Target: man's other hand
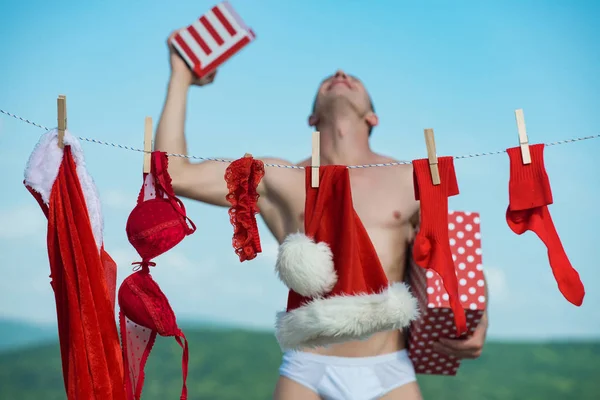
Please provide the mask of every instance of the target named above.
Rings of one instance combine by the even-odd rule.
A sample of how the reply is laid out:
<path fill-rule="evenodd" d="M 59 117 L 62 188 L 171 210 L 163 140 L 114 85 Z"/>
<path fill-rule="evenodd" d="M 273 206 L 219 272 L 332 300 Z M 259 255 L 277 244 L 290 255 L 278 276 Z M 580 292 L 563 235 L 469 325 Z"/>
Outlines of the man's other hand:
<path fill-rule="evenodd" d="M 432 343 L 435 351 L 461 359 L 476 359 L 481 355 L 485 342 L 488 326 L 487 310 L 470 338 L 466 339 L 450 339 L 442 338 L 437 342 Z"/>
<path fill-rule="evenodd" d="M 167 44 L 169 51 L 172 79 L 183 81 L 188 85 L 204 86 L 213 82 L 217 72 L 216 70 L 202 78 L 195 77 L 195 75 L 171 43 L 171 39 L 176 35 L 177 31 L 173 31 L 169 36 L 167 40 Z"/>

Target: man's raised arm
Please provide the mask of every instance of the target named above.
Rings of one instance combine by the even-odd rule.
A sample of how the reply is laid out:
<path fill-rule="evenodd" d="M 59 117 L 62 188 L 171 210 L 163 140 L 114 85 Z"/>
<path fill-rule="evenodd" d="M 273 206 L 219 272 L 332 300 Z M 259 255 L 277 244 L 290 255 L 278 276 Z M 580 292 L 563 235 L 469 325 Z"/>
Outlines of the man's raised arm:
<path fill-rule="evenodd" d="M 212 83 L 216 73 L 211 74 L 203 79 L 196 79 L 192 72 L 167 40 L 170 55 L 171 73 L 165 102 L 156 132 L 154 146 L 155 150 L 178 154 L 187 154 L 187 148 L 184 130 L 185 125 L 188 89 L 193 85 L 202 86 Z M 228 163 L 212 161 L 193 163 L 188 159 L 183 157 L 169 157 L 169 174 L 171 175 L 173 188 L 177 195 L 214 205 L 226 207 L 230 205 L 226 200 L 227 188 L 224 176 Z M 264 191 L 264 185 L 262 181 L 258 188 L 259 194 Z"/>

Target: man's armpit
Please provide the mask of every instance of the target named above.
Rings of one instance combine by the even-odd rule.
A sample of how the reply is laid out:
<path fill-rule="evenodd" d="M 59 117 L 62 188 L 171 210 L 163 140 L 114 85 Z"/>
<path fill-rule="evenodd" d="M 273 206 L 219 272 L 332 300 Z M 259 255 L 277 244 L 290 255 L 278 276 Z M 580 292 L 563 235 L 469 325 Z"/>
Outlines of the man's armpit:
<path fill-rule="evenodd" d="M 271 198 L 272 197 L 285 186 L 286 180 L 292 172 L 300 170 L 289 169 L 283 167 L 267 166 L 268 165 L 275 165 L 292 166 L 293 164 L 286 160 L 275 158 L 266 158 L 259 158 L 265 165 L 265 174 L 259 185 L 258 190 L 259 194 L 267 198 Z"/>

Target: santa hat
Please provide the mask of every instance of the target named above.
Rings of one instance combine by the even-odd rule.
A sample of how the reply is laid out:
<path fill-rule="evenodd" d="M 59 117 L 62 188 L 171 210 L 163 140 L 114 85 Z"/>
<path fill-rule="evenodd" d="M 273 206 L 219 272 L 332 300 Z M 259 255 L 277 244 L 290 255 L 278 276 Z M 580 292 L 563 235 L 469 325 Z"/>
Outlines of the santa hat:
<path fill-rule="evenodd" d="M 276 336 L 282 350 L 321 346 L 348 341 L 365 339 L 378 332 L 405 328 L 418 317 L 417 301 L 404 283 L 389 283 L 368 234 L 353 207 L 348 169 L 344 166 L 321 166 L 319 170 L 320 178 L 320 188 L 311 188 L 311 168 L 306 169 L 305 233 L 290 234 L 279 247 L 276 270 L 280 278 L 290 289 L 286 311 L 277 314 Z"/>

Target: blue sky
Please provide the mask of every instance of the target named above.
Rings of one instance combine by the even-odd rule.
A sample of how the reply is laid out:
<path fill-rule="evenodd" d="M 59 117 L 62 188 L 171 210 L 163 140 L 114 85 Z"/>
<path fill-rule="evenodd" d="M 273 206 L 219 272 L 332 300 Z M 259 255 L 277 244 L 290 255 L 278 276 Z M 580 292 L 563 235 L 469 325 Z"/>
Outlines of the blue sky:
<path fill-rule="evenodd" d="M 186 137 L 191 155 L 237 157 L 247 153 L 298 160 L 310 154 L 310 130 L 306 122 L 316 87 L 323 77 L 340 67 L 362 78 L 372 94 L 381 122 L 371 138 L 375 150 L 405 160 L 426 157 L 423 128 L 435 128 L 438 155 L 456 155 L 504 149 L 518 144 L 514 110 L 523 107 L 531 143 L 547 142 L 600 133 L 600 35 L 597 25 L 599 2 L 539 1 L 478 2 L 474 1 L 372 2 L 350 1 L 231 1 L 258 38 L 222 68 L 213 86 L 190 91 Z M 162 107 L 169 70 L 165 41 L 170 31 L 188 24 L 215 3 L 206 0 L 180 1 L 173 7 L 162 1 L 105 1 L 99 2 L 10 1 L 3 6 L 0 25 L 6 39 L 0 43 L 0 108 L 50 127 L 56 126 L 56 96 L 66 93 L 70 131 L 76 135 L 142 148 L 144 116 L 152 116 L 156 124 Z M 484 268 L 490 284 L 490 337 L 532 339 L 600 336 L 600 284 L 598 235 L 600 186 L 593 160 L 600 151 L 600 139 L 547 148 L 545 156 L 555 201 L 550 210 L 564 246 L 588 291 L 583 306 L 577 309 L 562 298 L 554 282 L 543 245 L 531 233 L 518 237 L 508 229 L 504 217 L 508 199 L 508 158 L 506 154 L 455 161 L 461 194 L 450 201 L 450 208 L 481 212 Z M 188 213 L 200 229 L 171 252 L 159 258 L 154 274 L 180 318 L 213 319 L 266 328 L 273 326 L 275 312 L 285 306 L 287 291 L 273 274 L 276 244 L 260 221 L 264 254 L 254 261 L 240 264 L 231 247 L 232 232 L 226 209 L 186 201 Z M 0 255 L 0 316 L 52 324 L 55 314 L 45 243 L 45 222 L 42 212 L 22 184 L 24 164 L 43 130 L 0 114 Z M 125 223 L 141 184 L 142 154 L 84 141 L 87 164 L 103 199 L 106 248 L 119 263 L 119 282 L 129 274 L 136 255 L 125 237 Z"/>

